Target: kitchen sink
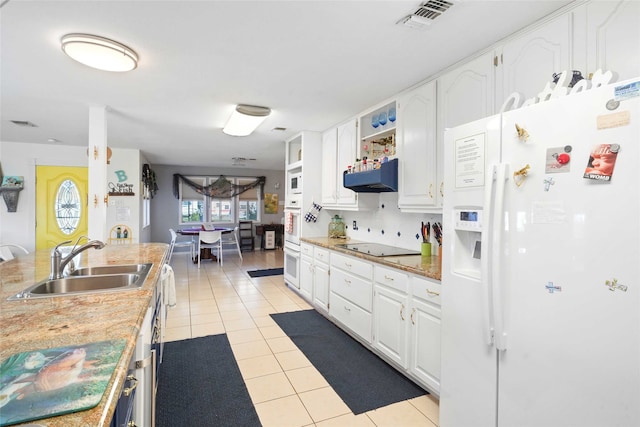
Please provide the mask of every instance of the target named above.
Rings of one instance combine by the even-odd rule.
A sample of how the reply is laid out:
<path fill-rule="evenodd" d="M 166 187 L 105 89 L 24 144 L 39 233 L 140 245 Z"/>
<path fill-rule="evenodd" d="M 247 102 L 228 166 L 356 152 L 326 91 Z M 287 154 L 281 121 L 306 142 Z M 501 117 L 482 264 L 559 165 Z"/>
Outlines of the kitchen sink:
<path fill-rule="evenodd" d="M 143 273 L 146 275 L 152 266 L 151 262 L 146 264 L 118 265 L 84 267 L 75 269 L 69 276 L 87 276 L 134 273 L 139 274 Z"/>
<path fill-rule="evenodd" d="M 96 293 L 100 293 L 139 289 L 143 284 L 152 265 L 152 264 L 121 265 L 105 266 L 81 268 L 74 271 L 73 275 L 57 279 L 46 279 L 9 298 L 9 300 L 19 300 L 63 296 L 73 296 Z"/>

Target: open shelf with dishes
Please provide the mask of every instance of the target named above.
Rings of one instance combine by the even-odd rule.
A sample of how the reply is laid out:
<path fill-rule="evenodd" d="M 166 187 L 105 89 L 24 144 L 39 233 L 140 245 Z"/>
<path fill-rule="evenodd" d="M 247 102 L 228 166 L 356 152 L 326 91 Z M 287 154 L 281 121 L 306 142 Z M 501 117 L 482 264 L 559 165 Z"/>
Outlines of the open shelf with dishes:
<path fill-rule="evenodd" d="M 366 114 L 360 117 L 360 141 L 358 153 L 360 159 L 366 158 L 371 161 L 385 157 L 389 159 L 395 157 L 396 145 L 396 140 L 395 142 L 397 117 L 396 112 L 396 102 L 394 101 L 377 108 Z"/>

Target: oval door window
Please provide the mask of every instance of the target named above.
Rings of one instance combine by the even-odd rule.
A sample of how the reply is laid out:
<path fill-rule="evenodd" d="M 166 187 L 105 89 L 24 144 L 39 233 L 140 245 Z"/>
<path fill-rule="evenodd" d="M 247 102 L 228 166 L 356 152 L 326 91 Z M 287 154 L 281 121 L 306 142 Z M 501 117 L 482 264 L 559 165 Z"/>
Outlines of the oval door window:
<path fill-rule="evenodd" d="M 80 195 L 76 184 L 72 181 L 67 179 L 62 183 L 58 189 L 55 201 L 55 213 L 58 226 L 62 232 L 67 235 L 73 234 L 78 227 L 80 221 L 81 211 Z"/>

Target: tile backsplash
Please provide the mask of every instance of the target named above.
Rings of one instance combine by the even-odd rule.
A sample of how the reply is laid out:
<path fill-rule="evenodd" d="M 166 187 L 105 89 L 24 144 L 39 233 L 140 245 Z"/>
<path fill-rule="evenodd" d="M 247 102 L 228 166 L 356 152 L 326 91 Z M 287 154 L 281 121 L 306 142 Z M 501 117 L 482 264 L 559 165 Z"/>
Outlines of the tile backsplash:
<path fill-rule="evenodd" d="M 381 193 L 379 205 L 377 210 L 356 212 L 346 211 L 326 211 L 331 216 L 338 214 L 342 217 L 346 225 L 346 233 L 349 238 L 361 241 L 375 242 L 419 251 L 422 238 L 420 231 L 422 221 L 433 223 L 437 221 L 442 222 L 442 214 L 427 214 L 405 213 L 401 212 L 397 205 L 398 198 L 397 193 Z M 431 231 L 431 243 L 435 245 L 436 241 Z M 355 220 L 358 229 L 352 228 Z"/>

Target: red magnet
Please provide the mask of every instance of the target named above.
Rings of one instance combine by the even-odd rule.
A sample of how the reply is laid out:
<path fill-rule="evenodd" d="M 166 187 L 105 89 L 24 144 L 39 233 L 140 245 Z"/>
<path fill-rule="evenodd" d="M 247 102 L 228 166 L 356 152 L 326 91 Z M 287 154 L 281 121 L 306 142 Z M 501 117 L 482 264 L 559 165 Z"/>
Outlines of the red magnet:
<path fill-rule="evenodd" d="M 570 155 L 567 153 L 559 153 L 561 154 L 557 154 L 554 156 L 559 164 L 563 165 L 569 163 L 570 159 Z"/>

